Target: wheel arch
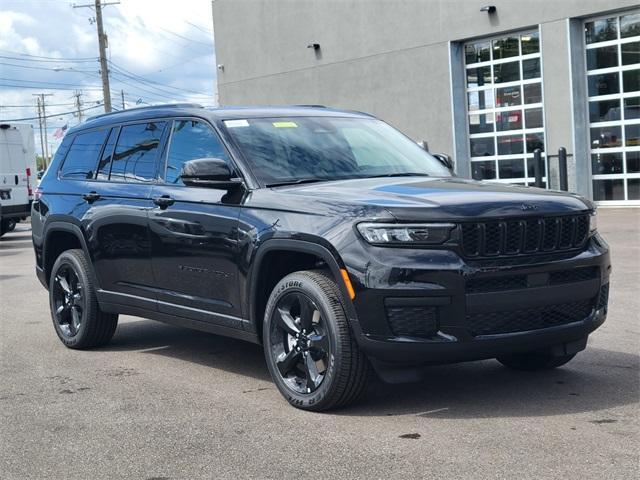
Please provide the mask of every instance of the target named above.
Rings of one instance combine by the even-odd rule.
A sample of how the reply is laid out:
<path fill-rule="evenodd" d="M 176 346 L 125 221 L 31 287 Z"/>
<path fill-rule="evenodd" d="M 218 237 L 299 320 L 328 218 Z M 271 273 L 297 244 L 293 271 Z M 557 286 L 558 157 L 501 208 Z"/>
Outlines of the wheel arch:
<path fill-rule="evenodd" d="M 43 248 L 43 266 L 45 277 L 48 283 L 54 263 L 59 255 L 64 251 L 76 248 L 82 249 L 85 255 L 90 270 L 89 274 L 97 287 L 97 280 L 85 238 L 80 227 L 74 224 L 66 222 L 53 222 L 47 225 L 44 237 Z"/>
<path fill-rule="evenodd" d="M 356 312 L 348 291 L 343 279 L 341 269 L 345 268 L 339 256 L 330 251 L 327 247 L 304 240 L 282 239 L 272 239 L 265 242 L 256 252 L 248 282 L 249 318 L 252 326 L 261 339 L 262 335 L 262 325 L 264 313 L 264 308 L 271 293 L 272 287 L 265 291 L 265 280 L 268 276 L 266 269 L 269 265 L 269 258 L 275 254 L 289 255 L 294 254 L 303 255 L 320 260 L 327 267 L 341 292 L 345 303 L 347 316 L 351 321 L 356 319 Z M 288 274 L 300 269 L 294 267 L 300 263 L 293 262 L 288 265 L 294 268 L 284 268 L 285 273 L 278 278 L 274 284 Z M 298 261 L 302 257 L 298 256 Z"/>

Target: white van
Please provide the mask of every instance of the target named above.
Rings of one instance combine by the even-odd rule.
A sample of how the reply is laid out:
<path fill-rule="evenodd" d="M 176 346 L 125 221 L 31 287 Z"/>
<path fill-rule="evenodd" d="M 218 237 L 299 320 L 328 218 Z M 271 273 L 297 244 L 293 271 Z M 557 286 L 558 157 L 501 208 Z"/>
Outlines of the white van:
<path fill-rule="evenodd" d="M 13 124 L 1 123 L 0 128 L 0 236 L 14 228 L 16 223 L 30 215 L 30 208 L 33 197 L 33 190 L 36 186 L 36 176 L 37 170 L 33 126 L 28 124 Z"/>

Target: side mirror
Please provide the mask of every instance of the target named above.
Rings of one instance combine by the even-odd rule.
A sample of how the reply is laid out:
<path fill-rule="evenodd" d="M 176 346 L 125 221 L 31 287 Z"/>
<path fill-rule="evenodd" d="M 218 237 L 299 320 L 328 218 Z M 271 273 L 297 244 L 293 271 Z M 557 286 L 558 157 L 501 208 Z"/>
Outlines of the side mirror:
<path fill-rule="evenodd" d="M 203 158 L 191 160 L 184 163 L 180 176 L 183 183 L 188 186 L 195 186 L 226 190 L 234 188 L 242 184 L 242 179 L 234 177 L 226 161 L 222 159 L 210 157 L 212 158 Z"/>
<path fill-rule="evenodd" d="M 451 172 L 453 173 L 454 169 L 454 164 L 450 156 L 449 155 L 437 153 L 438 154 L 430 154 L 435 158 Z"/>

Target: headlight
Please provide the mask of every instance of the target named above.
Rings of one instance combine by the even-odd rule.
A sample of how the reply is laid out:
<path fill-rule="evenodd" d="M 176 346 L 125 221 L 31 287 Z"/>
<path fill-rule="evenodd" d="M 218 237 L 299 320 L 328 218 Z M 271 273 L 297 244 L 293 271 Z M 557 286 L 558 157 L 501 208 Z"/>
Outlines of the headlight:
<path fill-rule="evenodd" d="M 597 211 L 595 210 L 591 213 L 590 218 L 590 233 L 592 234 L 596 232 L 597 230 Z"/>
<path fill-rule="evenodd" d="M 369 223 L 360 223 L 357 226 L 359 232 L 367 242 L 373 244 L 396 245 L 430 245 L 441 244 L 445 242 L 449 239 L 451 230 L 456 226 L 452 224 L 392 224 Z"/>

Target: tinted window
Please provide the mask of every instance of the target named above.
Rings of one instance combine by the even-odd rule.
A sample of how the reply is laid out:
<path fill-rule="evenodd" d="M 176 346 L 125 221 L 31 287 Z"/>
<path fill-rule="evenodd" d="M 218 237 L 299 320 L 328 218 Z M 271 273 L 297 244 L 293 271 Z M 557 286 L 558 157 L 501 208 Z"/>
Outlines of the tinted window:
<path fill-rule="evenodd" d="M 61 177 L 68 178 L 88 179 L 93 178 L 101 149 L 107 134 L 107 130 L 100 130 L 77 135 L 74 140 L 65 160 L 60 173 Z"/>
<path fill-rule="evenodd" d="M 97 169 L 97 173 L 96 178 L 102 180 L 108 180 L 111 166 L 111 161 L 113 153 L 114 147 L 118 134 L 119 129 L 114 127 L 111 131 L 107 141 L 107 143 L 102 153 Z"/>
<path fill-rule="evenodd" d="M 155 179 L 156 165 L 156 160 L 164 127 L 167 122 L 150 122 L 147 123 L 123 126 L 120 133 L 113 158 L 110 177 L 111 180 L 131 182 L 147 182 Z"/>
<path fill-rule="evenodd" d="M 200 158 L 213 157 L 223 159 L 229 162 L 229 158 L 224 148 L 220 142 L 216 134 L 203 122 L 191 120 L 178 120 L 173 123 L 170 148 L 168 153 L 165 177 L 167 183 L 176 184 L 182 184 L 180 177 L 183 164 L 187 161 Z"/>

